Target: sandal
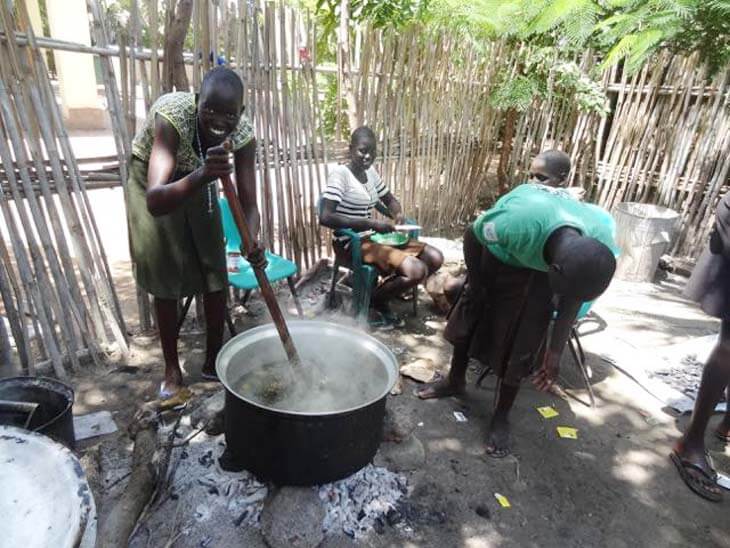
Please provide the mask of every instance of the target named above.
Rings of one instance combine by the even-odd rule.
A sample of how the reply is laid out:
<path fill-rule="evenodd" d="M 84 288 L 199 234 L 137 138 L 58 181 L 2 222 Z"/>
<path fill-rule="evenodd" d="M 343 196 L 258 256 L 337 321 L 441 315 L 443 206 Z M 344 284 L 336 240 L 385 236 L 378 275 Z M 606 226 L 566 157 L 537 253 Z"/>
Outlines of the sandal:
<path fill-rule="evenodd" d="M 163 381 L 160 386 L 159 393 L 159 397 L 160 401 L 159 406 L 159 410 L 178 409 L 184 407 L 193 395 L 192 391 L 188 388 L 184 386 L 175 391 L 168 389 Z"/>
<path fill-rule="evenodd" d="M 717 487 L 717 473 L 711 467 L 710 472 L 700 465 L 683 458 L 676 451 L 672 451 L 670 458 L 675 465 L 684 483 L 694 492 L 701 497 L 713 502 L 719 502 L 723 500 L 723 496 L 721 492 L 712 491 L 709 487 L 713 486 Z M 710 459 L 709 454 L 705 453 L 710 467 L 712 466 Z"/>
<path fill-rule="evenodd" d="M 371 308 L 367 322 L 368 326 L 372 329 L 377 329 L 381 330 L 386 331 L 394 329 L 394 326 L 386 320 L 383 314 Z"/>

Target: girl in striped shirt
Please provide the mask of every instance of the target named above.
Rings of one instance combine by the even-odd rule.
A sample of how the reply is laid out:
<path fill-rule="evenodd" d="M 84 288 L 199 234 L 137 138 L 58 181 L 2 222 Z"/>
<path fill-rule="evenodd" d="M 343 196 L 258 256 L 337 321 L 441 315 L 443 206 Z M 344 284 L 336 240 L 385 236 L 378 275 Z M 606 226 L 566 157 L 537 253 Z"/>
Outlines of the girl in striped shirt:
<path fill-rule="evenodd" d="M 373 167 L 376 151 L 376 139 L 372 130 L 363 125 L 352 133 L 349 148 L 350 161 L 332 170 L 327 181 L 327 186 L 323 194 L 320 211 L 320 224 L 335 230 L 349 228 L 357 232 L 370 231 L 388 233 L 395 230 L 394 224 L 402 224 L 405 218 L 400 204 L 381 179 Z M 425 280 L 427 276 L 439 269 L 443 262 L 443 256 L 438 249 L 413 239 L 400 248 L 377 244 L 366 238 L 362 241 L 362 261 L 374 265 L 386 279 L 379 285 L 373 295 L 372 306 L 389 326 L 402 326 L 404 322 L 392 312 L 389 302 L 392 298 L 403 294 Z M 334 245 L 335 253 L 346 263 L 350 263 L 346 239 L 335 237 Z M 380 221 L 372 218 L 372 210 L 376 207 L 392 220 Z"/>

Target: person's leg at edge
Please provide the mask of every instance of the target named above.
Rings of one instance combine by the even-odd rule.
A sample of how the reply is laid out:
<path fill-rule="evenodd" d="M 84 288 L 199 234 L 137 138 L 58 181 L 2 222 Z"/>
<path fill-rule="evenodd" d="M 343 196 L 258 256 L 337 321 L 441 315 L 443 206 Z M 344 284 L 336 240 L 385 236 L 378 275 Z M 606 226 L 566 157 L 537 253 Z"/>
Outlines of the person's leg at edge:
<path fill-rule="evenodd" d="M 182 373 L 179 364 L 177 346 L 178 333 L 177 329 L 178 307 L 178 302 L 174 299 L 166 299 L 154 297 L 154 305 L 165 366 L 164 383 L 161 391 L 166 395 L 171 395 L 178 391 L 183 385 Z"/>
<path fill-rule="evenodd" d="M 503 378 L 498 378 L 495 400 L 494 412 L 487 432 L 486 445 L 486 451 L 488 455 L 497 458 L 502 458 L 510 454 L 509 441 L 509 413 L 512 408 L 520 387 L 519 384 L 515 385 L 506 384 Z"/>
<path fill-rule="evenodd" d="M 446 397 L 463 394 L 465 390 L 467 369 L 469 360 L 469 343 L 454 345 L 449 374 L 447 378 L 423 387 L 416 391 L 416 395 L 422 399 L 429 399 Z M 482 248 L 472 231 L 470 226 L 465 230 L 463 247 L 465 264 L 468 272 L 472 273 L 472 281 L 477 287 L 481 282 L 480 275 L 481 271 L 480 266 L 482 259 Z M 461 293 L 461 282 L 458 287 L 454 287 L 454 293 Z"/>
<path fill-rule="evenodd" d="M 396 275 L 390 278 L 378 287 L 372 299 L 372 302 L 375 309 L 384 314 L 391 315 L 390 309 L 388 304 L 391 299 L 405 292 L 423 281 L 428 273 L 427 266 L 422 261 L 415 257 L 409 256 L 404 259 L 402 263 L 396 270 Z"/>
<path fill-rule="evenodd" d="M 204 307 L 206 326 L 206 358 L 201 372 L 207 375 L 215 375 L 215 361 L 222 345 L 225 319 L 226 294 L 224 290 L 212 292 L 204 294 Z"/>
<path fill-rule="evenodd" d="M 674 451 L 678 457 L 687 462 L 695 464 L 711 476 L 715 474 L 707 458 L 704 439 L 707 426 L 717 404 L 720 400 L 722 393 L 730 382 L 730 321 L 724 319 L 721 325 L 720 340 L 712 351 L 704 368 L 695 406 L 691 418 L 690 423 L 685 433 L 675 444 Z M 698 478 L 703 475 L 697 470 L 688 467 L 686 472 Z M 714 493 L 722 493 L 718 485 L 708 485 L 707 490 Z"/>

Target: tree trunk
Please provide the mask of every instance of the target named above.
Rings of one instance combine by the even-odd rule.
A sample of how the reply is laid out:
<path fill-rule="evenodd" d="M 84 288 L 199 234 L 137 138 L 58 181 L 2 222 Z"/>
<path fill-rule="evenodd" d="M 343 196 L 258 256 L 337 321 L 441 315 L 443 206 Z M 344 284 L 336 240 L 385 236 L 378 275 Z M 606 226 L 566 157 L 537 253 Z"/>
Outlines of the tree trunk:
<path fill-rule="evenodd" d="M 498 193 L 500 197 L 507 192 L 509 185 L 509 179 L 507 174 L 507 170 L 510 158 L 513 148 L 513 141 L 518 114 L 516 108 L 509 108 L 506 113 L 503 131 L 503 135 L 499 161 L 497 172 L 498 188 Z"/>
<path fill-rule="evenodd" d="M 170 16 L 168 29 L 165 38 L 163 57 L 164 66 L 162 88 L 165 93 L 175 90 L 180 91 L 189 91 L 189 83 L 185 69 L 183 54 L 184 41 L 191 21 L 193 5 L 193 0 L 178 0 L 176 4 L 171 1 L 170 8 Z"/>

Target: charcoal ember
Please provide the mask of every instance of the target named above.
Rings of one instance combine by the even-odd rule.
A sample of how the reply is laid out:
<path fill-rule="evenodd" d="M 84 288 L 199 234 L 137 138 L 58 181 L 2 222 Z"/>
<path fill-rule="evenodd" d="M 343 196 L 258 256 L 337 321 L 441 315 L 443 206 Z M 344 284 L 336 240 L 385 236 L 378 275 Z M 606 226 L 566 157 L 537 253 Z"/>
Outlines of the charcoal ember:
<path fill-rule="evenodd" d="M 200 427 L 214 422 L 217 416 L 222 414 L 224 408 L 225 398 L 225 391 L 222 389 L 201 401 L 190 414 L 190 422 L 192 427 Z"/>
<path fill-rule="evenodd" d="M 322 526 L 327 534 L 343 533 L 349 537 L 358 540 L 388 521 L 388 513 L 394 510 L 399 499 L 403 497 L 408 488 L 405 478 L 384 468 L 369 465 L 349 477 L 320 487 L 319 496 L 325 506 L 327 512 Z"/>
<path fill-rule="evenodd" d="M 391 508 L 386 514 L 386 520 L 389 526 L 394 526 L 402 521 L 403 517 L 401 513 L 395 508 Z"/>

